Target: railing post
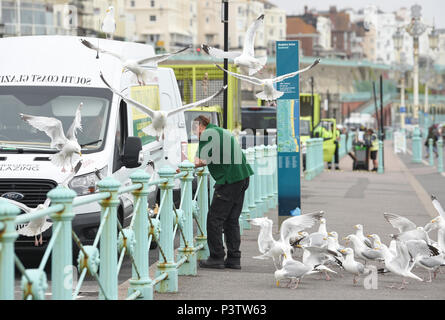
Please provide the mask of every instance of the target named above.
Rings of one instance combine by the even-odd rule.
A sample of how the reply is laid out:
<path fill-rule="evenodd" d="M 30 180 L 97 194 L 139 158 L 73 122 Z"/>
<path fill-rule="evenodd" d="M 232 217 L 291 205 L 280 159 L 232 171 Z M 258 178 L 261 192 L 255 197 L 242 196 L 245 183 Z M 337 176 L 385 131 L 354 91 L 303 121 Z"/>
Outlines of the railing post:
<path fill-rule="evenodd" d="M 138 170 L 131 174 L 130 178 L 134 184 L 142 183 L 142 188 L 133 191 L 134 203 L 140 202 L 137 212 L 133 212 L 134 218 L 133 230 L 135 237 L 134 260 L 137 270 L 132 265 L 132 278 L 129 280 L 130 286 L 128 290 L 128 297 L 136 291 L 142 292 L 138 299 L 151 300 L 153 299 L 153 286 L 149 274 L 149 247 L 148 240 L 149 236 L 148 205 L 147 199 L 149 194 L 149 190 L 148 183 L 150 179 L 150 175 L 143 170 Z"/>
<path fill-rule="evenodd" d="M 430 166 L 434 166 L 433 148 L 433 140 L 434 139 L 430 138 L 428 140 L 428 144 L 429 160 L 429 164 Z"/>
<path fill-rule="evenodd" d="M 181 244 L 178 250 L 178 260 L 184 256 L 187 256 L 187 260 L 178 270 L 179 275 L 197 275 L 197 260 L 194 246 L 193 223 L 192 200 L 193 195 L 192 186 L 194 168 L 194 164 L 186 160 L 179 165 L 181 172 L 187 172 L 187 175 L 181 178 L 181 195 L 183 202 L 180 208 L 183 210 L 184 216 L 183 232 L 186 243 L 185 243 L 181 236 Z"/>
<path fill-rule="evenodd" d="M 197 199 L 199 210 L 198 222 L 200 226 L 200 230 L 203 234 L 199 235 L 195 237 L 197 245 L 203 245 L 202 249 L 198 251 L 197 256 L 197 260 L 206 260 L 209 256 L 209 251 L 207 241 L 207 233 L 206 229 L 207 223 L 207 217 L 209 206 L 208 180 L 209 176 L 209 172 L 207 167 L 204 167 L 203 170 L 198 170 L 196 174 L 197 174 L 198 178 L 198 184 L 201 183 L 199 191 L 197 189 L 198 195 Z"/>
<path fill-rule="evenodd" d="M 273 147 L 273 160 L 275 164 L 275 168 L 273 178 L 273 187 L 275 203 L 275 207 L 279 206 L 278 205 L 278 155 L 277 146 L 276 143 Z"/>
<path fill-rule="evenodd" d="M 110 192 L 110 198 L 101 201 L 101 222 L 104 217 L 107 209 L 109 212 L 100 237 L 100 270 L 99 279 L 103 287 L 107 298 L 111 300 L 118 300 L 118 285 L 117 262 L 117 209 L 120 203 L 118 196 L 118 191 L 120 184 L 118 181 L 111 177 L 106 177 L 99 182 L 98 185 L 100 192 Z M 100 290 L 99 299 L 105 299 L 105 297 Z"/>
<path fill-rule="evenodd" d="M 262 207 L 263 212 L 262 216 L 264 216 L 268 211 L 268 205 L 267 184 L 267 171 L 268 173 L 267 163 L 266 146 L 261 144 L 260 149 L 260 155 L 261 153 L 260 163 L 261 167 L 259 167 L 259 175 L 261 176 L 260 180 L 262 185 L 261 188 L 261 198 L 263 202 L 263 209 Z"/>
<path fill-rule="evenodd" d="M 161 292 L 178 292 L 178 274 L 177 265 L 174 260 L 174 246 L 173 223 L 174 214 L 173 209 L 173 200 L 174 176 L 176 172 L 169 165 L 161 168 L 158 173 L 161 179 L 163 178 L 169 180 L 165 183 L 160 183 L 161 197 L 164 201 L 161 205 L 159 211 L 161 227 L 160 242 L 160 247 L 162 248 L 164 255 L 160 253 L 158 265 L 157 266 L 156 277 L 160 276 L 163 273 L 167 273 L 168 277 L 156 285 L 156 291 Z M 165 255 L 166 262 L 164 259 Z"/>
<path fill-rule="evenodd" d="M 273 153 L 272 146 L 268 145 L 265 148 L 265 154 L 267 161 L 266 183 L 266 187 L 267 193 L 266 191 L 267 199 L 267 209 L 273 209 L 274 207 L 274 197 L 272 187 L 273 189 L 273 181 L 274 167 L 275 163 L 273 161 L 272 156 L 273 158 Z"/>
<path fill-rule="evenodd" d="M 257 177 L 254 173 L 250 178 L 249 182 L 249 186 L 247 190 L 248 198 L 248 203 L 249 217 L 252 219 L 256 217 L 255 191 L 255 186 Z M 255 156 L 255 152 L 254 148 L 248 148 L 247 151 L 246 161 L 251 167 L 254 172 L 255 172 Z M 246 226 L 245 229 L 251 229 L 251 227 L 250 223 L 246 222 L 245 223 Z"/>
<path fill-rule="evenodd" d="M 51 205 L 61 204 L 65 205 L 63 211 L 51 214 L 50 218 L 52 219 L 53 223 L 52 230 L 55 230 L 61 224 L 61 228 L 51 253 L 52 259 L 51 271 L 52 275 L 51 282 L 52 280 L 52 300 L 72 300 L 72 284 L 67 285 L 66 281 L 67 277 L 72 277 L 73 256 L 72 245 L 72 219 L 75 217 L 72 209 L 72 203 L 77 194 L 73 190 L 60 186 L 56 188 L 51 190 L 47 195 L 51 200 Z"/>
<path fill-rule="evenodd" d="M 384 173 L 383 160 L 383 141 L 381 140 L 379 140 L 378 159 L 378 166 L 377 173 L 381 174 Z"/>
<path fill-rule="evenodd" d="M 438 172 L 441 173 L 443 172 L 443 141 L 442 137 L 437 141 L 438 155 L 438 162 L 437 169 L 438 167 Z"/>
<path fill-rule="evenodd" d="M 318 149 L 317 154 L 318 166 L 317 175 L 323 172 L 324 170 L 324 158 L 323 143 L 323 139 L 321 138 L 317 138 L 318 142 L 317 141 Z"/>
<path fill-rule="evenodd" d="M 305 180 L 310 180 L 312 179 L 313 161 L 313 141 L 312 139 L 308 139 L 307 141 L 306 139 L 306 169 L 304 173 L 304 176 Z"/>
<path fill-rule="evenodd" d="M 259 173 L 259 168 L 260 160 L 262 156 L 261 147 L 259 146 L 255 146 L 255 169 L 254 173 L 257 177 L 255 183 L 255 193 L 256 213 L 256 217 L 262 217 L 264 212 L 264 204 L 262 198 L 262 178 L 260 174 Z"/>
<path fill-rule="evenodd" d="M 251 218 L 249 208 L 249 193 L 246 189 L 243 205 L 241 214 L 239 220 L 240 229 L 240 233 L 242 236 L 244 228 L 245 229 L 250 229 L 250 225 L 247 220 Z M 242 150 L 243 153 L 246 158 L 246 163 L 247 161 L 247 150 Z"/>
<path fill-rule="evenodd" d="M 413 132 L 412 143 L 412 162 L 415 163 L 421 163 L 422 161 L 422 144 L 420 131 L 418 127 L 415 127 Z"/>
<path fill-rule="evenodd" d="M 15 277 L 14 272 L 14 243 L 18 235 L 16 231 L 14 219 L 15 220 L 16 216 L 20 214 L 21 210 L 4 199 L 0 199 L 0 300 L 14 300 L 14 281 Z"/>

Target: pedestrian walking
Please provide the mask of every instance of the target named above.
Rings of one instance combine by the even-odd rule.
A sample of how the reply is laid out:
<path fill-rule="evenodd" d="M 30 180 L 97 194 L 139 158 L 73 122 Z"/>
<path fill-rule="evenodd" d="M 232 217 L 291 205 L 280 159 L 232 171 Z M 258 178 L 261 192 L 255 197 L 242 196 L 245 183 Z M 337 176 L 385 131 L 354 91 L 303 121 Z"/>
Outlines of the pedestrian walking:
<path fill-rule="evenodd" d="M 365 137 L 364 135 L 365 145 L 367 145 L 369 149 L 370 159 L 371 159 L 373 163 L 373 167 L 372 171 L 377 171 L 378 167 L 377 152 L 378 154 L 379 145 L 379 141 L 376 133 L 374 133 L 373 129 L 369 128 L 366 132 L 366 133 Z"/>
<path fill-rule="evenodd" d="M 437 144 L 437 142 L 439 138 L 439 132 L 437 128 L 437 125 L 432 125 L 429 127 L 428 134 L 426 140 L 424 144 L 426 148 L 426 158 L 429 158 L 429 139 L 432 139 L 433 143 L 433 152 L 434 152 L 436 157 L 438 157 Z"/>
<path fill-rule="evenodd" d="M 254 172 L 248 163 L 235 137 L 227 130 L 210 123 L 207 117 L 201 115 L 194 120 L 194 125 L 199 141 L 198 154 L 195 160 L 195 167 L 207 166 L 209 171 L 215 182 L 214 192 L 207 218 L 207 241 L 210 254 L 208 260 L 201 260 L 199 264 L 201 268 L 212 268 L 217 269 L 230 268 L 241 269 L 240 233 L 239 218 L 242 210 L 245 192 L 249 185 L 249 178 Z M 223 242 L 223 232 L 227 251 L 226 257 Z"/>

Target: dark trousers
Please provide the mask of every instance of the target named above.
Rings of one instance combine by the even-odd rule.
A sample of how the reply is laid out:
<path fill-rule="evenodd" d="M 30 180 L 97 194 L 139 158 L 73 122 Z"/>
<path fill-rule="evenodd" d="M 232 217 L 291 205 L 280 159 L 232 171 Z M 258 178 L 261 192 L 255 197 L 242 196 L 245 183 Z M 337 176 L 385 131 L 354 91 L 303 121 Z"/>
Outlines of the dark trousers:
<path fill-rule="evenodd" d="M 239 263 L 241 255 L 240 248 L 240 232 L 239 219 L 242 210 L 245 192 L 249 185 L 249 177 L 238 182 L 231 184 L 215 184 L 215 188 L 213 197 L 208 214 L 207 221 L 207 239 L 210 255 L 210 259 L 223 261 L 225 256 L 222 235 L 224 233 L 227 250 L 227 259 L 231 260 L 235 263 Z"/>

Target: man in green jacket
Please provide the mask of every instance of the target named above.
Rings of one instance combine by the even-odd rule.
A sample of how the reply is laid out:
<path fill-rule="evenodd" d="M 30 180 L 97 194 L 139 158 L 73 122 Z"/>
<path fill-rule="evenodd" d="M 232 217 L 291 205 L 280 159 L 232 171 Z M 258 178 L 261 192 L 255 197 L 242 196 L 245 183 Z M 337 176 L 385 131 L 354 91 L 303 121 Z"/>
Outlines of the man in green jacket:
<path fill-rule="evenodd" d="M 240 233 L 239 218 L 242 210 L 245 192 L 249 184 L 249 177 L 253 174 L 253 170 L 247 162 L 241 148 L 233 135 L 228 131 L 210 123 L 208 118 L 201 115 L 194 120 L 199 141 L 198 155 L 195 160 L 195 167 L 207 166 L 209 171 L 215 182 L 215 188 L 207 219 L 207 239 L 210 255 L 208 259 L 200 261 L 200 267 L 220 269 L 226 268 L 241 269 L 240 260 L 241 256 L 240 247 Z M 222 237 L 224 231 L 227 252 L 227 256 L 224 261 L 225 254 Z"/>

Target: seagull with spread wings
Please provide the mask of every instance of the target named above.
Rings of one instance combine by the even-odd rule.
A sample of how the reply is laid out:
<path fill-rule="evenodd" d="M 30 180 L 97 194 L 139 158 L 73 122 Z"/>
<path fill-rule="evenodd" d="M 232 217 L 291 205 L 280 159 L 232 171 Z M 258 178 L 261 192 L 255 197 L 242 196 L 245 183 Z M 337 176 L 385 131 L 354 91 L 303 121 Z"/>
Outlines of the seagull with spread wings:
<path fill-rule="evenodd" d="M 35 128 L 46 133 L 51 140 L 50 147 L 60 151 L 51 157 L 51 161 L 55 166 L 62 167 L 62 172 L 65 172 L 65 167 L 71 166 L 71 171 L 74 171 L 73 163 L 77 163 L 81 154 L 81 147 L 78 142 L 76 136 L 77 130 L 82 130 L 81 119 L 81 110 L 84 103 L 80 103 L 75 113 L 75 116 L 73 122 L 67 132 L 66 137 L 63 130 L 62 122 L 58 119 L 51 117 L 36 116 L 20 113 L 20 118 Z"/>
<path fill-rule="evenodd" d="M 122 98 L 125 102 L 134 106 L 151 117 L 152 123 L 146 127 L 142 129 L 146 134 L 157 137 L 158 141 L 160 136 L 164 140 L 164 129 L 167 124 L 167 118 L 172 116 L 178 113 L 186 110 L 206 103 L 214 98 L 223 92 L 227 87 L 227 86 L 222 87 L 219 91 L 208 97 L 204 99 L 188 104 L 182 106 L 171 110 L 166 111 L 160 110 L 154 110 L 132 99 L 125 96 L 121 93 L 109 85 L 101 72 L 100 76 L 105 85 L 114 93 Z"/>
<path fill-rule="evenodd" d="M 256 33 L 263 24 L 264 18 L 264 14 L 262 14 L 250 25 L 246 33 L 243 45 L 243 51 L 224 51 L 220 49 L 208 46 L 203 43 L 202 48 L 206 53 L 215 58 L 232 60 L 236 66 L 247 67 L 249 76 L 253 75 L 263 68 L 267 61 L 267 56 L 258 58 L 255 58 L 254 53 L 254 42 Z"/>
<path fill-rule="evenodd" d="M 128 70 L 135 74 L 138 82 L 141 86 L 145 84 L 144 79 L 147 69 L 142 67 L 142 65 L 150 63 L 159 63 L 166 60 L 172 56 L 180 53 L 190 48 L 191 47 L 186 47 L 172 53 L 164 53 L 141 59 L 129 59 L 109 50 L 101 49 L 94 45 L 86 39 L 80 39 L 81 43 L 88 48 L 102 53 L 110 55 L 120 60 L 122 64 L 124 70 Z"/>
<path fill-rule="evenodd" d="M 257 93 L 256 97 L 262 100 L 268 101 L 272 101 L 282 96 L 284 92 L 279 91 L 274 88 L 274 84 L 282 81 L 286 79 L 294 77 L 299 74 L 307 71 L 311 69 L 317 65 L 320 61 L 320 59 L 316 59 L 312 64 L 305 68 L 291 73 L 286 74 L 273 78 L 265 79 L 261 79 L 251 76 L 244 75 L 228 71 L 218 65 L 216 65 L 219 69 L 237 78 L 248 82 L 257 85 L 264 87 L 264 91 Z"/>
<path fill-rule="evenodd" d="M 287 219 L 281 224 L 280 231 L 280 240 L 275 240 L 272 235 L 272 220 L 265 218 L 257 218 L 250 220 L 250 224 L 260 226 L 260 233 L 258 239 L 259 250 L 263 255 L 254 257 L 257 259 L 267 259 L 271 257 L 277 270 L 278 266 L 277 260 L 279 262 L 282 256 L 286 257 L 291 255 L 291 250 L 290 239 L 298 234 L 298 232 L 311 227 L 322 217 L 325 212 L 322 211 L 296 216 Z"/>

